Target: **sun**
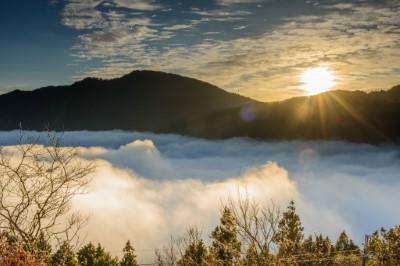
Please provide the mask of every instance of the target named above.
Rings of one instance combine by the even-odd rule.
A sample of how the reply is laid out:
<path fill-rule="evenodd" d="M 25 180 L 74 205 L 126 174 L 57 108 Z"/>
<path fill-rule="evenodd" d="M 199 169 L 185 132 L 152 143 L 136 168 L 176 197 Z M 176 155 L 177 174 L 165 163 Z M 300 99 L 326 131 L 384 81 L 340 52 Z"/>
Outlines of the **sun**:
<path fill-rule="evenodd" d="M 327 66 L 322 65 L 322 66 L 311 68 L 306 69 L 299 77 L 301 84 L 300 88 L 306 91 L 308 95 L 312 95 L 327 91 L 331 89 L 335 84 L 336 78 L 334 72 L 330 71 Z"/>

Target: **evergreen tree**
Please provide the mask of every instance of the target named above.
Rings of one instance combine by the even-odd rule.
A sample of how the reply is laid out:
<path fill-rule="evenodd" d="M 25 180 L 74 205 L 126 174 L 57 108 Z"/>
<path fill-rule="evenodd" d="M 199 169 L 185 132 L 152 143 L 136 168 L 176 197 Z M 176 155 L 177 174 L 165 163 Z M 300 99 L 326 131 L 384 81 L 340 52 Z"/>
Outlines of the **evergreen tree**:
<path fill-rule="evenodd" d="M 337 241 L 335 246 L 336 252 L 346 254 L 359 254 L 360 252 L 360 250 L 358 246 L 354 244 L 353 240 L 349 239 L 349 238 L 344 230 L 340 235 Z"/>
<path fill-rule="evenodd" d="M 77 254 L 78 256 L 79 265 L 84 266 L 117 266 L 118 264 L 118 259 L 116 258 L 112 258 L 110 254 L 104 250 L 104 249 L 99 243 L 96 248 L 92 243 L 90 243 L 80 249 Z"/>
<path fill-rule="evenodd" d="M 374 258 L 374 261 L 371 261 L 371 265 L 387 265 L 389 266 L 400 265 L 400 226 L 396 225 L 389 230 L 382 228 L 378 231 L 374 232 L 371 236 L 367 249 L 369 254 Z"/>
<path fill-rule="evenodd" d="M 77 253 L 79 264 L 83 266 L 94 266 L 95 264 L 96 252 L 96 248 L 91 242 L 81 248 Z"/>
<path fill-rule="evenodd" d="M 251 245 L 253 246 L 248 247 L 245 253 L 245 256 L 242 258 L 240 263 L 239 263 L 235 265 L 252 266 L 256 266 L 273 265 L 273 262 L 274 256 L 268 252 L 268 248 L 262 248 L 261 250 L 257 250 L 256 245 Z"/>
<path fill-rule="evenodd" d="M 208 254 L 207 249 L 203 241 L 204 240 L 199 240 L 188 245 L 181 259 L 177 262 L 177 266 L 200 266 L 207 265 L 208 258 Z"/>
<path fill-rule="evenodd" d="M 218 265 L 228 266 L 235 265 L 240 258 L 241 244 L 237 238 L 237 233 L 235 220 L 231 213 L 230 208 L 224 207 L 220 221 L 221 224 L 215 228 L 211 235 L 211 239 L 213 240 L 212 245 L 210 249 L 211 253 L 216 260 Z"/>
<path fill-rule="evenodd" d="M 333 255 L 334 248 L 329 238 L 325 236 L 325 239 L 321 234 L 315 236 L 315 241 L 311 235 L 306 239 L 304 241 L 302 245 L 302 254 L 296 257 L 298 265 L 332 265 Z"/>
<path fill-rule="evenodd" d="M 120 266 L 138 266 L 136 259 L 136 255 L 134 253 L 135 251 L 131 244 L 129 240 L 128 240 L 123 250 L 124 254 L 122 259 L 120 263 Z"/>
<path fill-rule="evenodd" d="M 64 242 L 52 257 L 52 266 L 79 266 L 78 261 L 75 254 L 71 249 L 70 245 L 66 242 Z"/>
<path fill-rule="evenodd" d="M 292 200 L 287 208 L 287 211 L 283 213 L 283 215 L 278 225 L 278 232 L 275 234 L 274 239 L 275 242 L 278 247 L 278 258 L 286 258 L 286 261 L 289 261 L 288 258 L 293 258 L 293 255 L 297 255 L 301 254 L 302 240 L 304 236 L 303 233 L 304 229 L 301 225 L 300 217 L 296 212 L 294 201 Z"/>
<path fill-rule="evenodd" d="M 36 256 L 42 259 L 45 263 L 50 265 L 52 259 L 51 252 L 52 254 L 52 249 L 50 245 L 46 239 L 45 240 L 45 236 L 43 232 L 42 231 L 39 235 L 39 236 L 35 241 L 34 246 L 35 250 L 34 252 Z"/>

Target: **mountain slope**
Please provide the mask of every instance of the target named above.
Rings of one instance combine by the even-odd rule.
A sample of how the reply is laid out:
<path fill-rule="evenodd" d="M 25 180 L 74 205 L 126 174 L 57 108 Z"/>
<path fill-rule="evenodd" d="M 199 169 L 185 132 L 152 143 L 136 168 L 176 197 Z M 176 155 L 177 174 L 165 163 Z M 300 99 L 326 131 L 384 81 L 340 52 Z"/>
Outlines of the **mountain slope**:
<path fill-rule="evenodd" d="M 16 91 L 0 96 L 0 130 L 15 129 L 20 121 L 24 128 L 42 130 L 45 123 L 49 123 L 53 127 L 65 126 L 65 130 L 102 130 L 113 129 L 142 130 L 158 132 L 164 132 L 185 133 L 185 125 L 187 120 L 195 116 L 200 116 L 241 105 L 247 102 L 253 102 L 253 100 L 227 92 L 217 87 L 207 83 L 177 75 L 151 71 L 135 71 L 121 78 L 109 80 L 103 80 L 88 78 L 69 86 L 49 87 L 39 89 L 32 91 Z"/>
<path fill-rule="evenodd" d="M 0 130 L 17 129 L 20 122 L 24 128 L 42 130 L 47 122 L 53 128 L 63 128 L 67 130 L 104 130 L 117 129 L 147 131 L 162 133 L 176 133 L 205 138 L 226 138 L 244 136 L 261 139 L 278 140 L 308 139 L 335 140 L 346 140 L 355 142 L 376 143 L 388 141 L 400 141 L 400 86 L 393 87 L 392 90 L 368 93 L 357 91 L 332 91 L 314 96 L 293 98 L 282 102 L 270 103 L 263 103 L 225 91 L 208 83 L 172 74 L 150 71 L 135 71 L 118 79 L 104 80 L 88 78 L 69 86 L 47 87 L 31 91 L 15 91 L 0 96 Z"/>
<path fill-rule="evenodd" d="M 400 86 L 397 86 L 388 91 L 384 91 L 367 93 L 359 91 L 332 91 L 313 96 L 293 98 L 282 102 L 268 104 L 262 103 L 253 103 L 250 109 L 254 118 L 249 122 L 236 115 L 243 112 L 243 108 L 233 108 L 201 118 L 204 125 L 203 131 L 199 136 L 211 138 L 227 138 L 237 136 L 247 136 L 251 138 L 289 140 L 298 139 L 331 140 L 346 140 L 354 142 L 374 143 L 385 142 L 396 142 L 400 140 Z M 223 121 L 229 118 L 231 127 L 227 128 L 216 126 L 216 121 Z"/>

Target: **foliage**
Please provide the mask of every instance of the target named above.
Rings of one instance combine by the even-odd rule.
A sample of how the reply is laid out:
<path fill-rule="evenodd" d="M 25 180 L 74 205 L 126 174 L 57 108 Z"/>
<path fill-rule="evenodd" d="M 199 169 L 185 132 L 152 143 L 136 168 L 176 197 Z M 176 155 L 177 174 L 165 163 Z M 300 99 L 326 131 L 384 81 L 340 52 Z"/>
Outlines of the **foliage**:
<path fill-rule="evenodd" d="M 79 265 L 84 266 L 117 266 L 118 264 L 118 259 L 111 256 L 110 253 L 104 250 L 104 249 L 99 242 L 96 248 L 91 242 L 90 242 L 79 250 L 77 253 Z"/>
<path fill-rule="evenodd" d="M 296 212 L 294 201 L 292 200 L 287 208 L 287 211 L 283 213 L 283 215 L 278 225 L 278 230 L 274 236 L 274 240 L 278 247 L 278 252 L 277 256 L 280 258 L 284 258 L 286 259 L 291 257 L 294 255 L 299 255 L 301 252 L 302 242 L 304 235 L 303 233 L 304 229 L 301 225 L 300 217 Z"/>
<path fill-rule="evenodd" d="M 335 246 L 335 250 L 340 253 L 349 254 L 359 254 L 360 252 L 360 250 L 358 246 L 354 244 L 353 240 L 349 239 L 345 231 L 343 231 L 340 235 L 337 241 Z"/>
<path fill-rule="evenodd" d="M 192 227 L 187 230 L 186 234 L 182 237 L 178 243 L 179 250 L 181 254 L 181 258 L 177 262 L 176 266 L 202 266 L 208 265 L 207 261 L 209 257 L 208 251 L 206 246 L 201 238 L 201 231 L 194 227 Z"/>
<path fill-rule="evenodd" d="M 5 233 L 0 233 L 0 265 L 5 266 L 18 266 L 22 265 L 27 266 L 46 266 L 44 259 L 29 251 L 24 248 L 23 244 L 17 241 L 11 240 Z"/>
<path fill-rule="evenodd" d="M 237 265 L 238 261 L 240 260 L 241 244 L 238 239 L 237 236 L 236 222 L 229 208 L 225 206 L 222 211 L 222 216 L 220 220 L 220 225 L 213 230 L 211 234 L 211 238 L 213 241 L 210 250 L 211 254 L 215 257 L 217 265 L 229 266 L 233 265 Z"/>
<path fill-rule="evenodd" d="M 120 266 L 137 266 L 136 256 L 134 253 L 135 251 L 131 244 L 129 240 L 128 240 L 123 250 L 124 254 L 122 259 L 120 263 Z"/>
<path fill-rule="evenodd" d="M 321 234 L 315 236 L 315 240 L 311 235 L 303 241 L 302 246 L 302 251 L 300 256 L 298 256 L 298 265 L 332 265 L 333 258 L 334 252 L 334 247 L 328 237 L 324 238 Z"/>
<path fill-rule="evenodd" d="M 72 250 L 70 246 L 67 242 L 64 242 L 59 248 L 53 256 L 52 259 L 52 266 L 79 266 L 77 258 L 75 254 Z"/>
<path fill-rule="evenodd" d="M 372 234 L 368 246 L 368 253 L 371 254 L 371 259 L 369 265 L 389 265 L 387 266 L 396 265 L 400 265 L 400 226 L 398 224 L 392 228 L 388 230 L 382 228 Z"/>

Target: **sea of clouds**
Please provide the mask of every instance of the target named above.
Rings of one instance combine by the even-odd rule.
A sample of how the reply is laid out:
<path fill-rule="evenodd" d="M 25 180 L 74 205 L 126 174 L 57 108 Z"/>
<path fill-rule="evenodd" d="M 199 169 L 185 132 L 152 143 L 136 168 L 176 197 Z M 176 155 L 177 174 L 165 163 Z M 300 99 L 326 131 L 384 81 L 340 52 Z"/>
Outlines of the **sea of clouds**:
<path fill-rule="evenodd" d="M 399 146 L 391 145 L 376 146 L 335 141 L 291 141 L 269 142 L 243 138 L 223 140 L 205 140 L 177 135 L 116 131 L 90 132 L 64 132 L 62 143 L 81 147 L 81 156 L 85 159 L 97 159 L 98 166 L 88 193 L 75 199 L 74 208 L 91 215 L 90 223 L 83 231 L 87 236 L 86 241 L 99 242 L 115 255 L 120 255 L 125 242 L 130 239 L 137 251 L 139 262 L 144 263 L 151 262 L 155 248 L 167 243 L 171 236 L 180 236 L 188 226 L 196 225 L 201 227 L 206 238 L 218 223 L 220 207 L 229 197 L 246 192 L 259 201 L 268 204 L 273 201 L 284 210 L 290 200 L 294 199 L 307 235 L 316 233 L 330 236 L 334 242 L 343 229 L 360 245 L 365 234 L 371 233 L 382 226 L 389 227 L 400 223 L 400 213 L 397 208 L 400 201 L 400 159 Z M 14 145 L 18 131 L 0 132 L 0 145 Z M 30 132 L 35 136 L 45 139 L 41 133 Z"/>

